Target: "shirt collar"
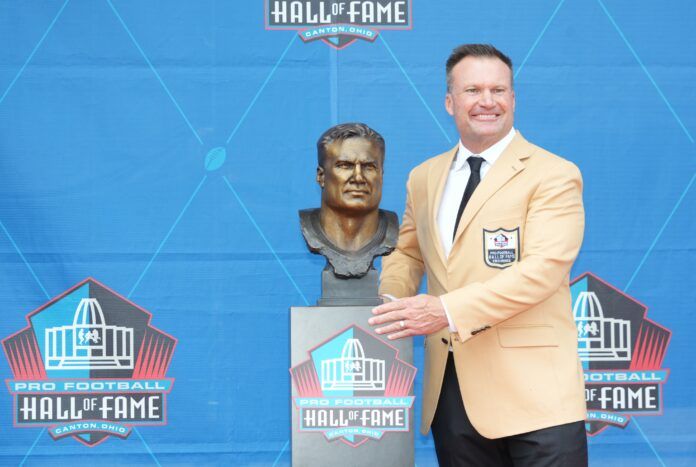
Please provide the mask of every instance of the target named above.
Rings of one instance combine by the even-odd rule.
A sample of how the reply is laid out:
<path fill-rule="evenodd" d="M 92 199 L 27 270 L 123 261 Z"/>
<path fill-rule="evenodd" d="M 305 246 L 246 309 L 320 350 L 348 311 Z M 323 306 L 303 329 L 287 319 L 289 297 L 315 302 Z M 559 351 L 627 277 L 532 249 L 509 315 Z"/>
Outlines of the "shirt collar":
<path fill-rule="evenodd" d="M 475 154 L 464 146 L 460 139 L 457 154 L 453 163 L 452 170 L 458 171 L 468 166 L 467 160 L 471 155 L 476 155 L 483 158 L 487 163 L 491 165 L 495 162 L 510 143 L 515 135 L 516 131 L 513 127 L 503 138 L 490 147 L 479 154 Z"/>

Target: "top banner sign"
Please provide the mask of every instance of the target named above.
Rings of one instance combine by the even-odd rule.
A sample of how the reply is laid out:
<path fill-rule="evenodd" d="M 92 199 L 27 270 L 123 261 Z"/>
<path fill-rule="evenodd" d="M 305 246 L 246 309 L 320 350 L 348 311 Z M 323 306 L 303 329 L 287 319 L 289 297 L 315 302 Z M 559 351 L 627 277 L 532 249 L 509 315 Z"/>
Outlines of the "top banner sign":
<path fill-rule="evenodd" d="M 266 29 L 275 30 L 297 30 L 304 43 L 320 40 L 337 49 L 341 49 L 351 44 L 357 39 L 363 39 L 371 42 L 375 40 L 381 29 L 412 29 L 412 0 L 265 0 L 265 17 Z"/>

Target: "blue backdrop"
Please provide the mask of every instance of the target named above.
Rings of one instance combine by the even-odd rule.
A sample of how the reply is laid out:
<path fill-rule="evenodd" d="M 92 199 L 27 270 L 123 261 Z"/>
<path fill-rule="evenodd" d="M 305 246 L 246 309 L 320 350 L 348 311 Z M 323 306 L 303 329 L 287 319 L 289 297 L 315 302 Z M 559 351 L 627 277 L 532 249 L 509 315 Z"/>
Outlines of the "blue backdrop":
<path fill-rule="evenodd" d="M 388 143 L 382 207 L 402 213 L 407 172 L 424 159 L 452 147 L 459 138 L 444 108 L 444 62 L 453 46 L 466 42 L 490 42 L 509 54 L 515 63 L 517 110 L 515 126 L 532 141 L 575 162 L 585 175 L 586 237 L 572 277 L 590 271 L 649 307 L 648 316 L 673 332 L 664 363 L 671 373 L 664 387 L 664 414 L 635 418 L 623 429 L 611 427 L 589 440 L 592 465 L 692 465 L 696 460 L 696 432 L 692 351 L 694 291 L 696 178 L 696 64 L 695 3 L 688 1 L 565 0 L 495 1 L 473 0 L 414 1 L 412 31 L 383 31 L 373 43 L 360 40 L 338 52 L 320 41 L 304 44 L 294 31 L 265 31 L 263 1 L 1 0 L 0 5 L 0 305 L 0 338 L 24 328 L 28 313 L 87 277 L 93 277 L 153 313 L 152 325 L 179 339 L 168 375 L 176 380 L 168 401 L 168 426 L 140 428 L 125 440 L 113 438 L 91 449 L 69 438 L 54 442 L 43 428 L 12 428 L 12 395 L 0 389 L 0 462 L 12 464 L 89 464 L 167 464 L 289 465 L 288 307 L 316 301 L 323 259 L 308 253 L 298 229 L 297 209 L 318 206 L 320 193 L 314 181 L 316 139 L 330 124 L 362 120 L 382 133 Z M 416 436 L 417 466 L 436 465 L 431 438 Z M 210 158 L 205 158 L 213 148 L 224 148 L 227 158 Z M 1 358 L 0 377 L 13 378 L 8 363 Z"/>

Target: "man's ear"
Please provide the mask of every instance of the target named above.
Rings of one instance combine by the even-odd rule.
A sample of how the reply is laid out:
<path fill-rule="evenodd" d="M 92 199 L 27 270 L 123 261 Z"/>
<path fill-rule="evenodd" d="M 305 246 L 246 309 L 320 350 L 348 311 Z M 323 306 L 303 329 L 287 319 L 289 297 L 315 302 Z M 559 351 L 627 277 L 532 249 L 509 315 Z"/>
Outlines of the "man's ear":
<path fill-rule="evenodd" d="M 323 167 L 319 166 L 317 167 L 316 176 L 316 180 L 322 189 L 324 188 L 324 171 Z"/>
<path fill-rule="evenodd" d="M 454 115 L 452 95 L 448 91 L 445 96 L 445 107 L 448 114 L 452 116 Z"/>

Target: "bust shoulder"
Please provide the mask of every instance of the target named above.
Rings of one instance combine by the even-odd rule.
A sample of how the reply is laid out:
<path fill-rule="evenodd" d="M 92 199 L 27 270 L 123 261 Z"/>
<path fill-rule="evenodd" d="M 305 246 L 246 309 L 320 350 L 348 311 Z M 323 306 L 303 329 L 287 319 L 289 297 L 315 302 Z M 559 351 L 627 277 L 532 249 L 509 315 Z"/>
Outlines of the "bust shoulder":
<path fill-rule="evenodd" d="M 349 251 L 343 250 L 331 242 L 321 227 L 319 212 L 318 208 L 299 210 L 301 229 L 304 238 L 311 252 L 326 257 L 327 261 L 332 268 L 336 276 L 345 278 L 362 277 L 371 269 L 375 257 L 387 255 L 393 251 L 396 246 L 398 235 L 398 218 L 396 213 L 379 209 L 379 223 L 376 233 L 370 241 L 357 251 Z"/>

